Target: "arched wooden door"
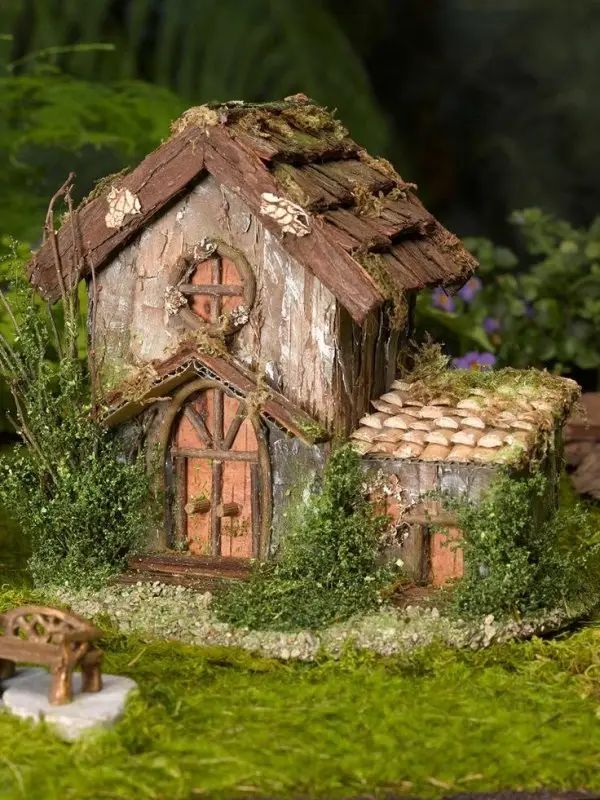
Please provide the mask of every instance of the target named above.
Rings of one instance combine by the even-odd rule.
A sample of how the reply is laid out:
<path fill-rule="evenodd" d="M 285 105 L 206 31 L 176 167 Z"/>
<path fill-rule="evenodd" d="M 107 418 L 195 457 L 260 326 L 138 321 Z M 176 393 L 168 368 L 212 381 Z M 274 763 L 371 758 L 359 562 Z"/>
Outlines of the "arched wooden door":
<path fill-rule="evenodd" d="M 169 498 L 175 544 L 194 555 L 250 558 L 264 556 L 270 523 L 270 474 L 268 454 L 260 420 L 257 415 L 249 415 L 245 401 L 231 394 L 217 381 L 198 380 L 184 389 L 179 411 L 172 427 L 167 467 L 171 474 Z"/>

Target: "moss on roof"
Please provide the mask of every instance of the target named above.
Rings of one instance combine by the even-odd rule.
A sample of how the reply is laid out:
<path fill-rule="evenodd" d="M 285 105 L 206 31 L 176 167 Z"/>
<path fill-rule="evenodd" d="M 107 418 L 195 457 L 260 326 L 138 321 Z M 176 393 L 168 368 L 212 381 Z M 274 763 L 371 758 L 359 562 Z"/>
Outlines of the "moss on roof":
<path fill-rule="evenodd" d="M 562 416 L 570 410 L 581 394 L 580 386 L 573 380 L 555 375 L 543 370 L 533 368 L 525 369 L 504 368 L 496 370 L 458 369 L 449 368 L 449 357 L 444 354 L 439 344 L 428 342 L 413 355 L 413 367 L 400 376 L 412 384 L 411 392 L 422 402 L 429 402 L 437 396 L 446 396 L 454 402 L 458 402 L 474 394 L 481 393 L 489 400 L 495 399 L 499 404 L 505 405 L 521 396 L 527 400 L 546 401 L 551 405 L 555 416 Z"/>

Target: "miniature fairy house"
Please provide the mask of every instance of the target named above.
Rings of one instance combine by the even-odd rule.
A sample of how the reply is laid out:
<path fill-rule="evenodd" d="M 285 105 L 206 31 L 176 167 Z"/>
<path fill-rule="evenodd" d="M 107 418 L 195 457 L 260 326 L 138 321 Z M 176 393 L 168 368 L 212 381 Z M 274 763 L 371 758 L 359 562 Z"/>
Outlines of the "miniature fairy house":
<path fill-rule="evenodd" d="M 107 423 L 119 427 L 126 447 L 145 446 L 149 461 L 158 472 L 166 500 L 165 526 L 148 547 L 180 549 L 219 560 L 238 557 L 268 558 L 276 548 L 290 494 L 299 483 L 320 471 L 333 436 L 348 436 L 368 414 L 371 401 L 383 395 L 381 415 L 393 407 L 386 398 L 410 336 L 415 291 L 428 286 L 460 286 L 477 265 L 455 236 L 445 230 L 419 202 L 415 186 L 402 180 L 388 162 L 367 155 L 333 116 L 300 94 L 279 103 L 249 105 L 238 102 L 190 109 L 174 124 L 172 136 L 128 174 L 110 177 L 35 254 L 29 266 L 30 281 L 49 302 L 59 299 L 61 288 L 84 276 L 89 287 L 89 341 L 96 373 L 94 390 L 100 394 Z M 366 451 L 365 457 L 429 458 L 428 453 Z M 366 443 L 362 425 L 353 440 Z"/>

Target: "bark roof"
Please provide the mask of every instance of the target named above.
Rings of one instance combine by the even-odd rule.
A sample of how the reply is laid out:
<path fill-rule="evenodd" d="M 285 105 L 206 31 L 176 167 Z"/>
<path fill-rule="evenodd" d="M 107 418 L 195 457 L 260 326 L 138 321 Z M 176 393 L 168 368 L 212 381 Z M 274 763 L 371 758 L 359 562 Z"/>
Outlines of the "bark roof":
<path fill-rule="evenodd" d="M 67 285 L 74 274 L 101 270 L 145 225 L 173 200 L 189 191 L 207 170 L 225 186 L 237 192 L 270 231 L 281 237 L 284 248 L 324 283 L 360 325 L 369 312 L 403 291 L 437 285 L 452 286 L 462 284 L 478 265 L 458 239 L 433 218 L 416 196 L 414 184 L 406 183 L 386 160 L 371 157 L 353 141 L 333 115 L 300 94 L 277 103 L 261 104 L 230 103 L 192 108 L 173 124 L 173 135 L 127 175 L 105 180 L 104 191 L 81 205 L 55 235 L 60 264 Z M 45 298 L 55 302 L 61 295 L 52 241 L 47 241 L 28 263 L 29 279 Z M 124 201 L 125 214 L 114 213 L 116 200 Z M 115 189 L 129 192 L 126 198 L 116 198 Z"/>
<path fill-rule="evenodd" d="M 534 370 L 515 372 L 504 370 L 506 374 L 497 379 L 493 377 L 488 388 L 474 387 L 459 400 L 450 393 L 440 394 L 438 386 L 433 393 L 429 391 L 426 382 L 396 380 L 389 391 L 371 403 L 376 411 L 364 416 L 351 436 L 355 449 L 365 457 L 441 462 L 463 462 L 485 464 L 522 464 L 544 455 L 556 432 L 579 395 L 579 386 L 570 379 L 554 377 Z"/>
<path fill-rule="evenodd" d="M 232 392 L 252 402 L 262 415 L 272 420 L 287 431 L 305 441 L 312 443 L 325 440 L 327 436 L 325 432 L 312 417 L 275 390 L 257 384 L 255 375 L 229 357 L 203 351 L 194 343 L 184 344 L 173 355 L 163 361 L 149 363 L 140 373 L 125 381 L 105 398 L 105 423 L 109 426 L 115 426 L 134 417 L 155 401 L 168 395 L 178 386 L 186 382 L 193 376 L 202 375 L 216 379 Z"/>

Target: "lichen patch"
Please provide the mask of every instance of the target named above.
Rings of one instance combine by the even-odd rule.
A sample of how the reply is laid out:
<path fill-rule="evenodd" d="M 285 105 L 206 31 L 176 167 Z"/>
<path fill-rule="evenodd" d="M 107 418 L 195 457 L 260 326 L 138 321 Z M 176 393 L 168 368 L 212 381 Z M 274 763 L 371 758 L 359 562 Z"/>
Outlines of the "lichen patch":
<path fill-rule="evenodd" d="M 118 229 L 122 227 L 126 216 L 131 216 L 141 214 L 141 204 L 139 198 L 128 189 L 124 187 L 119 188 L 113 185 L 107 195 L 108 211 L 105 217 L 105 223 L 107 228 L 114 229 Z"/>
<path fill-rule="evenodd" d="M 211 127 L 220 123 L 220 116 L 218 111 L 206 105 L 202 105 L 193 107 L 187 110 L 178 118 L 171 123 L 171 131 L 172 135 L 177 135 L 185 131 L 188 127 L 195 126 L 201 128 Z"/>

